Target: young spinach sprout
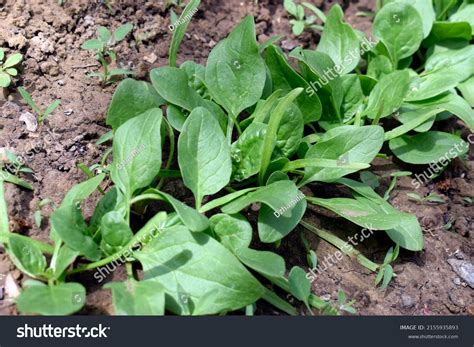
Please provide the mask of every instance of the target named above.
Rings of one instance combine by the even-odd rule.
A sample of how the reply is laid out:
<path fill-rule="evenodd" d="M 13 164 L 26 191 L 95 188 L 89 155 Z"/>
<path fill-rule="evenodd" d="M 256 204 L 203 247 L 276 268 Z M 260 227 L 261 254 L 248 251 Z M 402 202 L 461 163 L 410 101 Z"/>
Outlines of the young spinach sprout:
<path fill-rule="evenodd" d="M 116 63 L 117 59 L 117 54 L 112 48 L 125 38 L 133 29 L 133 24 L 127 23 L 116 29 L 113 34 L 105 27 L 101 26 L 98 29 L 98 38 L 87 40 L 81 47 L 82 49 L 95 51 L 96 58 L 100 63 L 102 67 L 102 72 L 96 72 L 88 74 L 88 77 L 99 77 L 103 84 L 105 85 L 111 82 L 112 78 L 119 75 L 133 75 L 132 71 L 126 69 L 118 68 L 111 69 L 109 64 Z"/>
<path fill-rule="evenodd" d="M 33 100 L 30 94 L 23 87 L 19 87 L 18 90 L 25 101 L 30 107 L 35 114 L 36 114 L 38 123 L 42 124 L 45 119 L 59 106 L 61 102 L 60 100 L 56 100 L 51 103 L 43 112 L 39 107 Z"/>
<path fill-rule="evenodd" d="M 43 199 L 37 204 L 37 206 L 34 215 L 35 224 L 36 224 L 38 228 L 41 228 L 42 219 L 43 217 L 41 211 L 43 207 L 49 204 L 53 206 L 54 208 L 54 203 L 51 199 L 47 198 Z"/>
<path fill-rule="evenodd" d="M 5 58 L 5 54 L 4 50 L 0 47 L 0 87 L 5 88 L 9 86 L 11 82 L 11 78 L 17 76 L 18 72 L 14 66 L 18 65 L 22 61 L 23 57 L 20 53 L 15 53 L 11 55 L 3 62 L 4 58 Z"/>
<path fill-rule="evenodd" d="M 417 204 L 422 204 L 426 202 L 431 203 L 445 203 L 445 201 L 442 197 L 435 193 L 431 193 L 424 197 L 423 197 L 416 193 L 412 192 L 406 194 L 409 198 L 409 199 L 417 202 Z"/>
<path fill-rule="evenodd" d="M 318 17 L 324 24 L 326 20 L 326 17 L 322 11 L 312 4 L 305 2 L 304 1 L 301 5 L 297 4 L 292 0 L 284 0 L 284 6 L 287 12 L 292 15 L 296 19 L 291 19 L 290 22 L 292 25 L 292 31 L 295 36 L 299 36 L 305 29 L 310 28 L 316 30 L 323 31 L 323 26 L 315 24 Z M 313 14 L 309 16 L 305 16 L 305 7 L 310 10 Z"/>
<path fill-rule="evenodd" d="M 381 289 L 386 289 L 392 278 L 396 276 L 393 271 L 393 269 L 390 264 L 394 262 L 397 258 L 399 254 L 399 249 L 400 249 L 399 245 L 396 245 L 395 249 L 392 247 L 388 250 L 383 263 L 379 268 L 375 281 L 375 285 L 378 285 L 382 280 Z"/>

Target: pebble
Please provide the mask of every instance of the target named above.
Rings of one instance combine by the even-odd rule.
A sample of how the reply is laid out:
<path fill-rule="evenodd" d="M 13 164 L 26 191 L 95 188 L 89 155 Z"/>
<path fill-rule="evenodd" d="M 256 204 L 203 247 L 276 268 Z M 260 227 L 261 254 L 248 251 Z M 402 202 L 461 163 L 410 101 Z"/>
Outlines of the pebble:
<path fill-rule="evenodd" d="M 454 272 L 462 279 L 472 288 L 474 288 L 474 265 L 467 261 L 458 259 L 452 259 L 452 258 L 447 260 L 447 261 L 451 266 Z"/>
<path fill-rule="evenodd" d="M 453 283 L 456 285 L 461 285 L 462 282 L 460 278 L 459 277 L 455 277 L 457 278 L 454 278 Z"/>
<path fill-rule="evenodd" d="M 402 307 L 406 308 L 410 308 L 414 306 L 417 302 L 417 300 L 411 296 L 407 294 L 403 293 L 401 296 Z"/>

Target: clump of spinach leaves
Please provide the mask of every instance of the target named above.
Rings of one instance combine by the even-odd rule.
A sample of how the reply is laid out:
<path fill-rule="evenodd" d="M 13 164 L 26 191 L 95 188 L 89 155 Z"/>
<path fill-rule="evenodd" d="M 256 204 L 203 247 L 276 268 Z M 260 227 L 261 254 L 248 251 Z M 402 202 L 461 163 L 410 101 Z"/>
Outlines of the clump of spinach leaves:
<path fill-rule="evenodd" d="M 472 5 L 459 1 L 451 1 L 449 8 L 439 7 L 440 2 L 411 5 L 406 1 L 386 1 L 375 17 L 373 30 L 377 43 L 361 57 L 359 47 L 365 35 L 343 22 L 341 8 L 335 4 L 328 13 L 320 44 L 316 50 L 296 49 L 289 57 L 297 60 L 299 69 L 293 68 L 284 52 L 271 41 L 257 45 L 253 18 L 248 16 L 214 47 L 205 66 L 192 61 L 176 66 L 177 51 L 187 25 L 177 27 L 171 44 L 169 65 L 150 71 L 150 83 L 127 79 L 118 86 L 108 111 L 107 122 L 113 131 L 101 141 L 113 139 L 113 145 L 99 164 L 83 168 L 90 178 L 72 188 L 51 216 L 50 245 L 10 232 L 2 184 L 0 188 L 1 239 L 15 265 L 33 279 L 26 283 L 17 302 L 20 312 L 42 314 L 68 314 L 81 310 L 85 301 L 85 287 L 74 281 L 74 274 L 97 269 L 120 259 L 127 267 L 129 280 L 109 284 L 117 314 L 220 314 L 237 310 L 251 314 L 259 300 L 265 300 L 288 314 L 297 314 L 296 308 L 281 297 L 282 291 L 291 294 L 309 309 L 335 314 L 340 310 L 356 312 L 343 294 L 334 306 L 311 293 L 311 284 L 303 268 L 295 267 L 289 273 L 283 257 L 272 251 L 252 248 L 254 237 L 266 250 L 265 244 L 278 244 L 300 224 L 373 271 L 385 287 L 393 276 L 391 264 L 399 250 L 420 251 L 423 247 L 423 236 L 416 216 L 397 210 L 368 184 L 345 177 L 369 166 L 387 141 L 394 156 L 408 163 L 425 164 L 437 159 L 449 146 L 462 141 L 450 134 L 430 130 L 435 121 L 456 115 L 472 130 L 474 123 L 472 108 L 473 52 L 471 23 Z M 361 227 L 387 233 L 396 246 L 382 265 L 375 264 L 331 233 L 316 228 L 303 219 L 308 203 L 323 207 Z M 301 189 L 313 182 L 345 186 L 353 197 L 324 198 L 302 195 Z M 194 196 L 192 207 L 170 193 L 166 185 L 171 179 L 181 181 Z M 80 205 L 98 189 L 103 194 L 90 221 L 84 218 Z M 142 227 L 136 228 L 146 207 L 160 206 L 153 201 L 163 202 L 169 208 L 141 221 Z M 184 10 L 182 16 L 196 9 L 200 0 L 192 0 Z M 144 275 L 137 279 L 133 271 L 133 262 L 139 262 Z M 331 77 L 324 75 L 330 70 L 338 71 Z M 110 165 L 105 164 L 111 152 L 113 159 Z M 105 181 L 109 182 L 106 192 L 101 191 Z M 161 151 L 166 142 L 166 157 Z"/>

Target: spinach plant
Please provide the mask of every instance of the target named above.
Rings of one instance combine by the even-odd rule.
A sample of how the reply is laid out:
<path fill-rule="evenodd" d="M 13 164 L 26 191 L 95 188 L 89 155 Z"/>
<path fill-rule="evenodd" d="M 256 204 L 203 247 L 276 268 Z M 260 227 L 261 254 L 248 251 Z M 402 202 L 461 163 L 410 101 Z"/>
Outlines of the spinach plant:
<path fill-rule="evenodd" d="M 297 4 L 292 0 L 284 0 L 284 9 L 295 19 L 291 19 L 290 22 L 292 26 L 292 31 L 295 36 L 299 36 L 305 29 L 309 28 L 320 31 L 324 28 L 320 25 L 315 24 L 318 18 L 324 23 L 326 20 L 326 16 L 322 11 L 312 4 L 307 2 L 302 2 L 302 4 Z M 305 16 L 305 8 L 309 9 L 313 14 L 309 16 Z"/>
<path fill-rule="evenodd" d="M 169 64 L 150 71 L 150 83 L 127 78 L 118 85 L 108 110 L 106 122 L 112 129 L 98 141 L 103 144 L 113 141 L 100 163 L 80 167 L 88 179 L 70 189 L 51 217 L 50 243 L 40 242 L 9 231 L 3 192 L 0 201 L 1 239 L 16 266 L 38 282 L 27 286 L 16 303 L 22 313 L 51 314 L 70 314 L 83 308 L 85 289 L 73 276 L 84 271 L 95 271 L 93 275 L 100 283 L 107 277 L 101 271 L 105 265 L 126 265 L 127 280 L 108 283 L 116 313 L 125 315 L 173 313 L 183 315 L 223 314 L 234 311 L 252 315 L 261 299 L 290 315 L 298 314 L 297 307 L 276 293 L 284 291 L 297 299 L 302 309 L 332 314 L 356 312 L 342 291 L 334 305 L 311 293 L 312 285 L 318 286 L 317 277 L 311 281 L 303 267 L 294 266 L 289 271 L 278 247 L 291 232 L 304 228 L 370 270 L 385 287 L 393 276 L 392 264 L 401 248 L 415 252 L 424 249 L 423 233 L 415 215 L 393 208 L 389 198 L 397 176 L 410 174 L 404 171 L 393 174 L 391 187 L 383 197 L 377 192 L 378 180 L 365 172 L 359 181 L 347 176 L 369 169 L 375 157 L 387 158 L 388 150 L 404 162 L 424 165 L 449 144 L 463 146 L 463 142 L 442 132 L 431 131 L 434 121 L 455 115 L 472 128 L 474 118 L 466 97 L 466 81 L 473 77 L 473 51 L 468 38 L 457 45 L 445 44 L 459 34 L 435 28 L 447 17 L 431 4 L 411 6 L 407 1 L 385 1 L 375 17 L 373 31 L 378 41 L 367 47 L 368 38 L 343 21 L 343 10 L 335 4 L 328 13 L 319 47 L 314 50 L 297 48 L 288 55 L 272 41 L 257 44 L 254 20 L 249 15 L 212 49 L 205 66 L 189 60 L 178 66 L 176 58 L 186 25 L 180 26 L 172 35 Z M 303 216 L 312 214 L 307 204 L 319 206 L 371 232 L 373 238 L 385 232 L 394 243 L 382 264 L 376 264 L 331 232 L 314 226 Z M 91 218 L 84 218 L 81 206 L 94 194 L 102 194 Z M 320 196 L 313 183 L 351 192 L 342 197 Z M 463 5 L 451 7 L 445 26 L 458 26 Z M 431 141 L 434 145 L 424 160 L 417 150 L 418 144 Z M 303 246 L 311 266 L 317 267 L 317 255 L 308 244 Z M 199 0 L 190 1 L 180 16 L 186 15 L 199 6 Z M 174 188 L 175 184 L 186 187 L 186 194 Z M 143 275 L 137 279 L 134 270 L 141 267 Z M 96 45 L 104 47 L 104 39 Z"/>

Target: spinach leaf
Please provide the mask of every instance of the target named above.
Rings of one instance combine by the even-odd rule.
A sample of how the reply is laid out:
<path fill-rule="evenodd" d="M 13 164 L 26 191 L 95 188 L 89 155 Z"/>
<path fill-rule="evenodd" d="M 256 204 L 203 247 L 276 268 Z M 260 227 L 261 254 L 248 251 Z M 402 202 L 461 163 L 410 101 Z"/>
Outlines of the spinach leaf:
<path fill-rule="evenodd" d="M 436 131 L 430 131 L 412 136 L 404 135 L 400 137 L 390 140 L 389 145 L 393 153 L 400 159 L 405 162 L 413 164 L 427 164 L 433 162 L 437 162 L 441 157 L 445 165 L 448 159 L 453 159 L 466 152 L 469 145 L 459 137 L 448 133 Z"/>
<path fill-rule="evenodd" d="M 133 236 L 133 233 L 129 226 L 125 221 L 122 213 L 115 211 L 111 211 L 104 215 L 101 220 L 101 234 L 102 238 L 101 243 L 101 247 L 104 252 L 108 254 L 112 254 L 118 251 L 125 246 L 126 246 Z"/>
<path fill-rule="evenodd" d="M 214 314 L 238 309 L 254 302 L 264 294 L 264 287 L 250 274 L 230 251 L 219 243 L 204 233 L 192 233 L 184 227 L 178 226 L 164 230 L 142 250 L 134 254 L 143 266 L 145 280 L 154 282 L 164 287 L 166 295 L 166 308 L 177 315 L 188 311 L 194 315 Z"/>
<path fill-rule="evenodd" d="M 317 158 L 339 160 L 341 164 L 354 163 L 370 163 L 375 157 L 382 147 L 384 131 L 380 126 L 365 126 L 361 127 L 355 126 L 342 126 L 330 130 L 322 135 L 318 143 L 309 148 L 304 158 L 310 159 Z M 330 182 L 341 177 L 358 170 L 343 168 L 328 168 L 306 167 L 302 185 L 314 181 Z"/>
<path fill-rule="evenodd" d="M 216 193 L 228 184 L 232 171 L 229 146 L 217 120 L 205 108 L 197 108 L 193 110 L 183 126 L 182 132 L 178 140 L 178 159 L 184 183 L 193 192 L 195 199 L 197 208 L 200 208 L 203 196 Z"/>
<path fill-rule="evenodd" d="M 207 86 L 212 97 L 232 115 L 236 118 L 241 111 L 255 104 L 261 97 L 264 89 L 266 72 L 265 65 L 263 60 L 259 53 L 255 32 L 255 25 L 251 16 L 247 16 L 229 35 L 227 38 L 217 44 L 211 52 L 208 58 L 205 77 Z"/>
<path fill-rule="evenodd" d="M 112 100 L 108 110 L 106 123 L 111 126 L 115 131 L 121 125 L 130 119 L 145 112 L 146 111 L 153 108 L 157 108 L 165 102 L 157 93 L 153 87 L 149 83 L 142 81 L 138 81 L 131 79 L 124 79 L 118 86 L 112 98 Z"/>
<path fill-rule="evenodd" d="M 265 61 L 270 71 L 272 81 L 274 90 L 281 90 L 285 93 L 288 93 L 292 90 L 300 87 L 306 89 L 311 87 L 298 73 L 294 71 L 285 58 L 282 52 L 276 47 L 272 45 L 266 49 Z M 308 123 L 316 121 L 320 118 L 322 111 L 322 106 L 318 96 L 314 92 L 311 96 L 308 92 L 299 94 L 295 101 L 296 104 L 302 113 L 304 118 L 304 123 Z"/>
<path fill-rule="evenodd" d="M 34 243 L 27 238 L 22 238 L 15 234 L 11 234 L 9 237 L 9 241 L 7 250 L 15 265 L 23 272 L 34 278 L 43 276 L 46 268 L 46 260 L 44 256 Z"/>
<path fill-rule="evenodd" d="M 394 2 L 400 3 L 404 3 L 412 6 L 416 9 L 419 15 L 422 20 L 423 26 L 423 37 L 426 38 L 430 34 L 433 24 L 436 19 L 436 14 L 433 5 L 432 1 L 422 1 L 400 0 L 385 0 L 384 5 Z"/>
<path fill-rule="evenodd" d="M 83 286 L 78 283 L 61 283 L 57 285 L 48 286 L 39 282 L 35 285 L 29 286 L 22 291 L 16 302 L 18 310 L 24 314 L 57 315 L 68 315 L 78 311 L 82 308 L 85 302 L 85 296 L 86 292 Z"/>
<path fill-rule="evenodd" d="M 127 121 L 117 131 L 113 143 L 113 162 L 111 168 L 111 178 L 120 190 L 124 193 L 126 198 L 130 199 L 136 190 L 147 186 L 151 183 L 159 172 L 161 167 L 162 158 L 161 147 L 161 134 L 160 130 L 162 118 L 162 113 L 160 109 L 152 109 L 144 113 Z"/>
<path fill-rule="evenodd" d="M 211 228 L 216 235 L 219 241 L 226 247 L 233 252 L 242 249 L 248 248 L 250 245 L 252 237 L 252 228 L 250 224 L 242 215 L 236 214 L 232 215 L 222 214 L 215 214 L 210 219 Z"/>
<path fill-rule="evenodd" d="M 240 261 L 248 267 L 266 276 L 275 277 L 283 277 L 285 270 L 285 263 L 284 259 L 280 256 L 272 252 L 266 251 L 259 251 L 247 248 L 241 248 L 235 252 Z"/>
<path fill-rule="evenodd" d="M 399 61 L 410 56 L 417 51 L 423 39 L 424 33 L 422 18 L 416 9 L 412 6 L 405 3 L 393 2 L 384 6 L 376 15 L 373 26 L 373 34 L 382 41 L 390 55 L 393 65 L 396 67 Z"/>
<path fill-rule="evenodd" d="M 318 51 L 325 53 L 330 56 L 336 66 L 336 73 L 343 75 L 349 73 L 358 65 L 360 58 L 359 38 L 353 29 L 349 24 L 343 22 L 343 12 L 341 8 L 338 4 L 334 4 L 331 8 L 327 16 L 327 19 L 324 26 L 324 30 L 317 48 Z"/>
<path fill-rule="evenodd" d="M 103 288 L 111 289 L 114 309 L 116 315 L 164 315 L 165 307 L 165 292 L 156 281 L 138 281 L 130 279 L 125 282 L 117 282 L 107 283 Z"/>

